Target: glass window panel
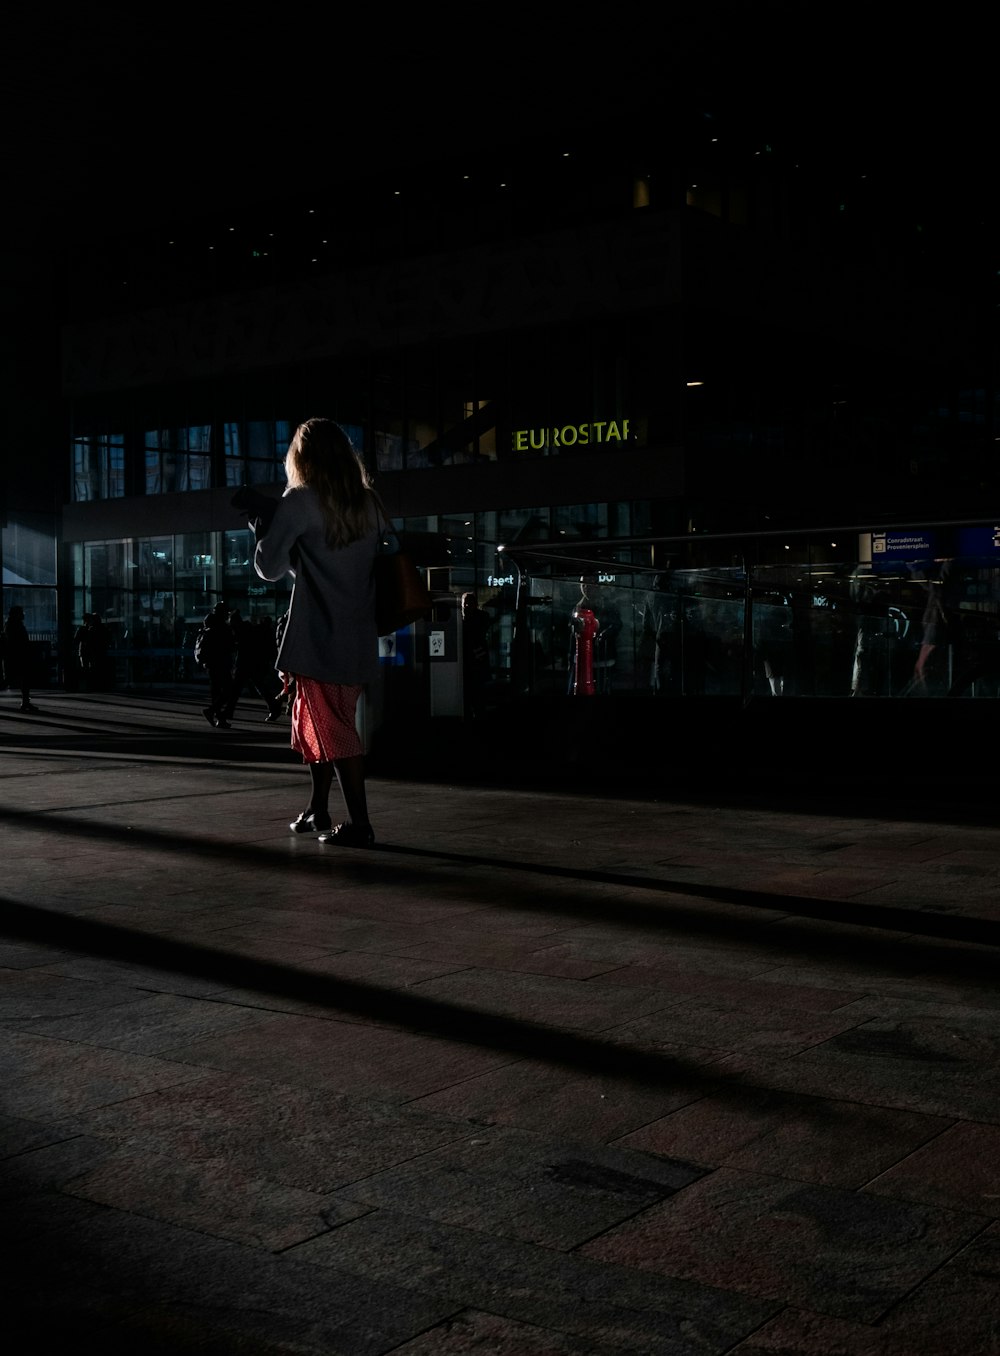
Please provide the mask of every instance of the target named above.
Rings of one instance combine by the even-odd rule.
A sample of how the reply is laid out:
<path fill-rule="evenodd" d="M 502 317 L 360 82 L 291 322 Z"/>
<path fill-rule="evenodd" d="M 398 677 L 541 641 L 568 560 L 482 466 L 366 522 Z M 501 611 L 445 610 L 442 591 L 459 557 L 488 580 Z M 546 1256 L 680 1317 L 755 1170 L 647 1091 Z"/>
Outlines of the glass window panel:
<path fill-rule="evenodd" d="M 365 450 L 365 432 L 363 424 L 351 422 L 338 421 L 350 440 L 355 450 L 362 454 Z"/>
<path fill-rule="evenodd" d="M 252 458 L 274 459 L 277 454 L 275 439 L 275 427 L 273 421 L 255 421 L 248 422 L 247 429 L 247 454 Z"/>
<path fill-rule="evenodd" d="M 159 450 L 158 448 L 151 448 L 147 445 L 145 452 L 145 491 L 147 495 L 157 495 L 164 492 L 164 483 Z"/>
<path fill-rule="evenodd" d="M 120 541 L 86 543 L 84 548 L 85 610 L 96 613 L 111 628 L 116 642 L 125 626 L 127 592 L 130 582 L 128 542 Z"/>
<path fill-rule="evenodd" d="M 554 536 L 576 538 L 587 540 L 607 536 L 608 520 L 606 504 L 586 504 L 582 505 L 559 506 L 553 510 Z"/>
<path fill-rule="evenodd" d="M 224 536 L 225 549 L 224 556 L 227 579 L 231 573 L 244 578 L 247 570 L 253 568 L 254 537 L 248 529 L 240 531 L 225 531 Z"/>
<path fill-rule="evenodd" d="M 242 479 L 227 481 L 231 484 L 238 483 L 260 484 L 284 483 L 285 477 L 283 464 L 292 432 L 290 422 L 286 420 L 252 420 L 247 423 L 246 447 L 247 455 L 241 466 Z"/>
<path fill-rule="evenodd" d="M 122 588 L 125 581 L 125 542 L 96 542 L 86 544 L 85 582 L 89 589 Z"/>
<path fill-rule="evenodd" d="M 285 478 L 284 471 L 280 461 L 270 460 L 251 460 L 247 465 L 246 471 L 248 483 L 253 485 L 274 483 L 277 481 L 284 484 Z"/>
<path fill-rule="evenodd" d="M 92 472 L 89 455 L 89 449 L 82 440 L 76 440 L 73 449 L 73 502 L 89 502 L 97 497 Z"/>
<path fill-rule="evenodd" d="M 431 392 L 424 388 L 416 391 L 410 391 L 407 423 L 408 435 L 406 454 L 406 469 L 418 469 L 442 465 L 443 451 L 438 436 L 438 427 L 435 403 Z"/>
<path fill-rule="evenodd" d="M 246 618 L 270 617 L 274 619 L 287 609 L 291 579 L 283 579 L 276 582 L 263 581 L 257 574 L 253 566 L 254 538 L 250 531 L 226 531 L 223 536 L 224 563 L 223 594 L 231 609 L 236 608 Z"/>
<path fill-rule="evenodd" d="M 193 452 L 208 452 L 210 448 L 211 425 L 197 425 L 180 430 L 181 438 L 179 446 L 185 450 Z"/>
<path fill-rule="evenodd" d="M 551 537 L 550 512 L 547 508 L 503 509 L 497 516 L 498 544 L 507 544 L 548 541 Z"/>
<path fill-rule="evenodd" d="M 56 584 L 56 529 L 54 521 L 46 515 L 12 511 L 2 530 L 2 548 L 3 582 L 12 585 L 21 584 L 52 585 Z"/>
<path fill-rule="evenodd" d="M 208 489 L 211 485 L 211 459 L 209 453 L 211 433 L 211 425 L 195 425 L 171 429 L 146 430 L 144 441 L 146 493 L 150 495 Z"/>
<path fill-rule="evenodd" d="M 88 435 L 75 438 L 72 445 L 73 493 L 74 503 L 124 497 L 124 434 L 109 435 Z"/>
<path fill-rule="evenodd" d="M 211 487 L 211 461 L 209 455 L 191 455 L 183 458 L 178 470 L 178 490 L 204 490 Z"/>

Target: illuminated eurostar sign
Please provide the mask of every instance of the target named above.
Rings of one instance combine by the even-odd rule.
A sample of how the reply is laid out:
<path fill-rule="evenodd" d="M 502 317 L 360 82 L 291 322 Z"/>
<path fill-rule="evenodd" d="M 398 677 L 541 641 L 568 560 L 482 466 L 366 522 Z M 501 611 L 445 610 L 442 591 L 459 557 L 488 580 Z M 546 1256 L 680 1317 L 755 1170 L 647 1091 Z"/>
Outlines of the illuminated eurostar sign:
<path fill-rule="evenodd" d="M 599 421 L 558 426 L 515 430 L 512 434 L 512 450 L 516 452 L 535 450 L 540 451 L 551 448 L 582 446 L 628 441 L 630 427 L 628 418 L 619 420 Z"/>

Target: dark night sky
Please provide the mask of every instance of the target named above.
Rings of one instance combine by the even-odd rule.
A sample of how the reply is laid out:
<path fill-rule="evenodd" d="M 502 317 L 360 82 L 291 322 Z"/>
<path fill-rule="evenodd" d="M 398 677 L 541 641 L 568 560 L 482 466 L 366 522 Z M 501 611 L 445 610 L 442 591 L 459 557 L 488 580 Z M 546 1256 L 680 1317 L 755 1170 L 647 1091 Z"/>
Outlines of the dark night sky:
<path fill-rule="evenodd" d="M 273 185 L 326 176 L 348 178 L 515 143 L 541 132 L 568 132 L 637 111 L 654 119 L 699 102 L 756 125 L 779 123 L 786 134 L 832 157 L 861 155 L 893 163 L 901 178 L 963 174 L 994 130 L 984 42 L 961 5 L 950 7 L 951 30 L 910 18 L 905 28 L 871 18 L 879 6 L 706 2 L 697 6 L 617 7 L 615 27 L 561 7 L 463 11 L 448 26 L 410 19 L 408 30 L 379 18 L 320 27 L 319 10 L 295 10 L 277 22 L 269 11 L 79 7 L 63 11 L 57 23 L 44 10 L 24 11 L 6 24 L 2 61 L 4 119 L 0 155 L 12 202 L 4 227 L 17 238 L 32 240 L 63 229 L 67 214 L 105 230 L 145 198 L 174 213 L 210 212 L 232 194 L 273 196 Z"/>

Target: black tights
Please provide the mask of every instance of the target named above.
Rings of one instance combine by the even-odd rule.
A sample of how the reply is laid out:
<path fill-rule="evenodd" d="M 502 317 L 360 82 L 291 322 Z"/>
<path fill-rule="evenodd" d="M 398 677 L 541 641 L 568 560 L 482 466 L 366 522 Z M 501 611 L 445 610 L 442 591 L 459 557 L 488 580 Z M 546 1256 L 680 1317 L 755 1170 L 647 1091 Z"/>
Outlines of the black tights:
<path fill-rule="evenodd" d="M 335 774 L 345 803 L 349 822 L 364 827 L 369 823 L 366 795 L 363 754 L 348 758 L 309 764 L 312 786 L 312 794 L 308 808 L 310 812 L 321 817 L 329 815 L 329 799 Z"/>

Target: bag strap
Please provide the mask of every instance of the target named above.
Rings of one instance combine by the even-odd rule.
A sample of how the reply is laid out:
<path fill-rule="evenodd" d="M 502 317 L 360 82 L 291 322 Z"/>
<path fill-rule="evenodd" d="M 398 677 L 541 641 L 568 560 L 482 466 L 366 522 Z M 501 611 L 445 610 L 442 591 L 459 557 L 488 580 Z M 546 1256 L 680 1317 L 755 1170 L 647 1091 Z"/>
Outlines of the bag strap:
<path fill-rule="evenodd" d="M 376 554 L 398 554 L 401 550 L 401 546 L 398 536 L 393 528 L 380 497 L 375 491 L 371 489 L 376 511 L 376 524 L 379 535 L 379 539 L 376 550 Z"/>

